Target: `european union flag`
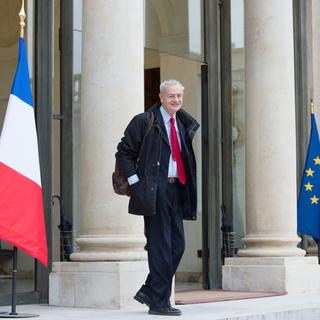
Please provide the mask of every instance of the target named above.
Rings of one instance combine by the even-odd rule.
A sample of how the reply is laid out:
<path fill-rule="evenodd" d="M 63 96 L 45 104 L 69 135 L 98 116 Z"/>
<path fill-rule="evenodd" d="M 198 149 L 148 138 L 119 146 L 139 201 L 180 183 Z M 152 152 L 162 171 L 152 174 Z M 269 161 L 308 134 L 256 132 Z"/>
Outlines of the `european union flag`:
<path fill-rule="evenodd" d="M 311 130 L 309 143 L 302 181 L 298 201 L 298 232 L 311 236 L 318 241 L 320 240 L 320 144 L 317 126 L 314 114 L 312 112 L 311 117 Z"/>

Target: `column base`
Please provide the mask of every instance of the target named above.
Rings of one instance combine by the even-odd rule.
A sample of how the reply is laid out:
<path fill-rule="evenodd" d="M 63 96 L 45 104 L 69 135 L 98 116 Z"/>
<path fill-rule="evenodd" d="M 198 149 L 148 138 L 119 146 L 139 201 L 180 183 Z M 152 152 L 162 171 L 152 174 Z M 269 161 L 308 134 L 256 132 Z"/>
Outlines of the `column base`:
<path fill-rule="evenodd" d="M 238 250 L 237 257 L 292 257 L 305 256 L 306 252 L 303 250 L 297 247 L 298 243 L 302 240 L 297 236 L 271 236 L 267 236 L 247 235 L 241 240 L 245 244 L 245 248 Z"/>
<path fill-rule="evenodd" d="M 255 291 L 276 291 L 292 293 L 305 293 L 320 292 L 320 268 L 317 257 L 264 257 L 246 258 L 238 257 L 236 258 L 229 258 L 225 259 L 225 264 L 222 269 L 222 285 L 224 290 Z"/>
<path fill-rule="evenodd" d="M 137 306 L 137 302 L 132 298 L 144 282 L 148 273 L 148 266 L 147 261 L 122 261 L 120 262 L 57 262 L 53 263 L 52 271 L 49 278 L 49 304 L 54 306 L 77 307 L 99 308 L 112 309 L 121 309 L 133 306 Z"/>
<path fill-rule="evenodd" d="M 73 261 L 87 262 L 100 261 L 134 261 L 147 260 L 147 252 L 143 249 L 147 239 L 143 236 L 114 235 L 102 236 L 87 236 L 83 235 L 76 239 L 76 243 L 80 246 L 80 252 L 71 253 L 70 259 Z"/>

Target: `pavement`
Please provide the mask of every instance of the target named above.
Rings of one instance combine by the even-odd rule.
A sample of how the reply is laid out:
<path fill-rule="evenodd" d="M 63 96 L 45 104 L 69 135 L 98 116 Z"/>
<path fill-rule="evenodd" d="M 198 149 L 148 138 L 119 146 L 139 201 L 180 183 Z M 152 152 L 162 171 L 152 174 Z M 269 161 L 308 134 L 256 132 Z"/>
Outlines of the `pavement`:
<path fill-rule="evenodd" d="M 182 311 L 182 316 L 175 318 L 181 320 L 264 320 L 320 320 L 320 293 L 315 294 L 290 294 L 282 296 L 263 298 L 249 299 L 186 305 L 178 306 Z M 86 319 L 95 320 L 139 320 L 166 319 L 174 317 L 149 315 L 145 306 L 137 303 L 136 307 L 131 309 L 119 310 L 94 309 L 84 308 L 73 308 L 57 307 L 46 305 L 21 305 L 17 306 L 17 312 L 21 315 L 24 313 L 38 314 L 42 320 L 69 320 L 73 319 L 82 320 Z M 0 307 L 0 312 L 11 312 L 11 306 Z"/>

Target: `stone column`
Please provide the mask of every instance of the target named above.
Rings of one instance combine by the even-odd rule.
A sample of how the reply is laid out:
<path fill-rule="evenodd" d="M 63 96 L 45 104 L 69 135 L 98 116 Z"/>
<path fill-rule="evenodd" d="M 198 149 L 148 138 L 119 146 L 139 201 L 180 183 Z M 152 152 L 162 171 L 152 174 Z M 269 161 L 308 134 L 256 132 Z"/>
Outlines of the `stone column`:
<path fill-rule="evenodd" d="M 143 232 L 143 217 L 128 215 L 128 198 L 115 195 L 112 186 L 111 175 L 114 169 L 116 146 L 122 136 L 126 126 L 134 115 L 144 111 L 144 102 L 143 5 L 143 0 L 91 0 L 83 2 L 82 78 L 81 95 L 81 207 L 81 219 L 80 236 L 76 241 L 81 250 L 71 255 L 72 263 L 54 263 L 50 281 L 50 304 L 69 306 L 114 308 L 126 307 L 131 304 L 133 296 L 145 279 L 147 272 L 146 252 L 144 250 L 145 238 Z"/>
<path fill-rule="evenodd" d="M 265 1 L 245 0 L 245 40 L 246 138 L 245 142 L 246 156 L 246 235 L 243 240 L 245 248 L 238 252 L 238 258 L 227 259 L 223 271 L 223 288 L 235 290 L 257 290 L 301 292 L 311 290 L 308 271 L 312 274 L 310 267 L 317 269 L 316 261 L 304 258 L 305 251 L 296 247 L 300 240 L 296 233 L 297 225 L 296 147 L 294 67 L 293 22 L 292 0 L 269 0 Z M 320 271 L 315 271 L 318 276 Z"/>
<path fill-rule="evenodd" d="M 116 195 L 113 191 L 111 180 L 111 175 L 114 169 L 116 147 L 122 136 L 125 128 L 133 116 L 144 111 L 143 48 L 143 13 L 142 0 L 136 0 L 128 2 L 124 0 L 96 0 L 83 2 L 83 26 L 81 106 L 81 214 L 80 227 L 81 236 L 77 241 L 80 247 L 80 253 L 74 253 L 71 257 L 72 261 L 139 260 L 145 257 L 143 246 L 145 240 L 142 227 L 142 219 L 128 214 L 128 198 Z M 130 11 L 131 20 L 127 18 Z"/>
<path fill-rule="evenodd" d="M 303 251 L 296 247 L 300 239 L 297 235 L 296 214 L 297 189 L 296 182 L 296 140 L 295 117 L 294 58 L 292 1 L 288 0 L 281 1 L 271 0 L 262 2 L 251 0 L 246 0 L 245 5 L 245 71 L 246 129 L 245 143 L 246 153 L 246 236 L 243 240 L 247 248 L 240 251 L 238 256 L 289 256 L 304 255 Z"/>

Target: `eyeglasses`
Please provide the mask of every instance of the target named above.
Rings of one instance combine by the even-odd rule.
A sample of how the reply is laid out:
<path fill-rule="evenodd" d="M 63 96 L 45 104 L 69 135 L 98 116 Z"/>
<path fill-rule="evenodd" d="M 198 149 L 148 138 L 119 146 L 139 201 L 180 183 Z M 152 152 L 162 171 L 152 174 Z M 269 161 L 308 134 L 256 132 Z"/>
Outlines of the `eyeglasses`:
<path fill-rule="evenodd" d="M 183 94 L 182 93 L 180 94 L 166 94 L 166 96 L 168 99 L 172 99 L 176 98 L 180 99 L 183 98 Z"/>

